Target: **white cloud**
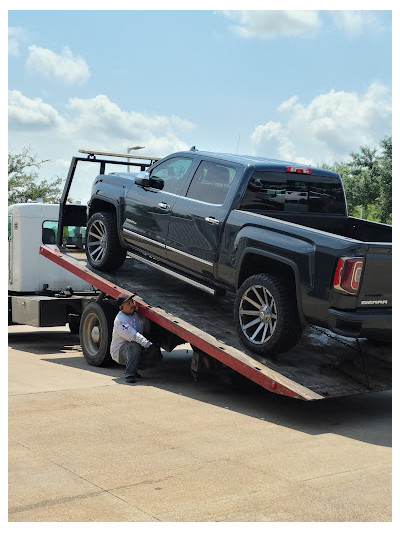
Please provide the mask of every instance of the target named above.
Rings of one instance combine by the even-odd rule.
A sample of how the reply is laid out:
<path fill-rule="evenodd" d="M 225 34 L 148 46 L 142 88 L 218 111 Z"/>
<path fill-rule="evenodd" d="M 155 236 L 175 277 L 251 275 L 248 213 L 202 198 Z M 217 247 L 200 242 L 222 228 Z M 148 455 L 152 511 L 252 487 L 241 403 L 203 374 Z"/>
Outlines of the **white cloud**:
<path fill-rule="evenodd" d="M 253 37 L 264 38 L 273 38 L 281 35 L 286 36 L 313 36 L 320 25 L 320 21 L 317 12 L 310 10 L 306 11 L 288 10 L 267 10 L 261 11 L 259 10 L 223 11 L 224 15 L 237 23 L 231 27 L 236 33 L 243 37 L 249 38 Z"/>
<path fill-rule="evenodd" d="M 59 111 L 39 98 L 30 99 L 18 91 L 9 91 L 9 144 L 14 152 L 25 146 L 29 146 L 44 159 L 51 159 L 54 163 L 48 164 L 42 171 L 48 173 L 44 176 L 48 179 L 57 175 L 66 177 L 66 170 L 73 155 L 78 155 L 78 148 L 105 150 L 117 152 L 125 152 L 128 146 L 139 145 L 146 147 L 140 154 L 162 157 L 175 151 L 184 150 L 190 148 L 180 136 L 193 130 L 195 126 L 191 123 L 178 117 L 158 116 L 151 116 L 135 111 L 125 111 L 102 94 L 91 99 L 71 98 L 63 111 Z"/>
<path fill-rule="evenodd" d="M 29 56 L 26 62 L 27 68 L 34 72 L 41 74 L 48 78 L 54 77 L 60 79 L 70 85 L 75 84 L 83 83 L 90 77 L 90 73 L 88 65 L 81 57 L 73 55 L 68 46 L 64 47 L 61 54 L 57 54 L 48 49 L 42 48 L 32 44 L 29 48 Z"/>
<path fill-rule="evenodd" d="M 8 114 L 9 118 L 9 129 L 13 131 L 23 130 L 28 131 L 32 131 L 45 130 L 50 133 L 50 131 L 59 130 L 62 126 L 63 120 L 55 109 L 51 105 L 44 103 L 42 99 L 38 98 L 32 99 L 25 97 L 20 91 L 14 90 L 9 92 Z"/>
<path fill-rule="evenodd" d="M 18 27 L 8 27 L 8 53 L 13 56 L 18 56 L 20 52 L 19 47 L 21 42 L 24 38 L 25 32 L 22 28 Z"/>
<path fill-rule="evenodd" d="M 362 145 L 375 146 L 387 134 L 391 131 L 391 98 L 389 89 L 380 83 L 372 83 L 363 96 L 354 92 L 334 91 L 317 96 L 308 105 L 300 103 L 297 97 L 293 96 L 281 104 L 277 111 L 286 117 L 280 122 L 269 121 L 256 127 L 251 137 L 254 151 L 258 154 L 282 159 L 315 164 L 345 159 L 351 151 L 356 150 Z"/>
<path fill-rule="evenodd" d="M 187 147 L 176 135 L 181 131 L 188 131 L 194 128 L 193 124 L 178 117 L 152 116 L 133 111 L 123 111 L 105 95 L 99 95 L 92 99 L 71 98 L 67 107 L 76 117 L 71 123 L 76 135 L 90 140 L 91 144 L 96 143 L 106 149 L 113 145 L 114 149 L 119 151 L 124 147 L 132 144 L 139 144 L 158 153 L 166 154 L 172 151 L 183 149 Z"/>
<path fill-rule="evenodd" d="M 380 29 L 381 25 L 377 17 L 373 12 L 365 11 L 343 10 L 339 10 L 337 11 L 331 11 L 330 13 L 337 28 L 341 29 L 350 35 L 356 35 L 361 33 L 365 28 Z"/>
<path fill-rule="evenodd" d="M 154 116 L 145 115 L 138 112 L 121 110 L 119 106 L 109 100 L 107 96 L 103 95 L 99 95 L 92 99 L 87 99 L 73 98 L 69 100 L 68 108 L 78 114 L 78 119 L 82 127 L 89 123 L 91 128 L 95 125 L 97 129 L 108 131 L 112 130 L 112 134 L 132 136 L 132 130 L 137 134 L 144 130 L 156 130 L 166 132 L 176 129 L 185 130 L 192 129 L 193 124 L 178 117 Z"/>
<path fill-rule="evenodd" d="M 273 38 L 281 36 L 314 37 L 323 24 L 319 15 L 320 11 L 311 10 L 225 10 L 223 14 L 234 23 L 230 28 L 241 37 L 250 38 Z M 364 10 L 333 10 L 325 12 L 330 14 L 334 27 L 350 35 L 358 35 L 366 29 L 373 31 L 382 30 L 383 26 L 376 12 Z"/>

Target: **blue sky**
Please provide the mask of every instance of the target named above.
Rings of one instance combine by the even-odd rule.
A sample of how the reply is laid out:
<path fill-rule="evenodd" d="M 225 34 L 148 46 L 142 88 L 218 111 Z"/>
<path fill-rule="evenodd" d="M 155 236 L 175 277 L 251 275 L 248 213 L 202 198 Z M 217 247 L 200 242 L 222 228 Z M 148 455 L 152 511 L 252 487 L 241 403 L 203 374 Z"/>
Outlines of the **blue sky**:
<path fill-rule="evenodd" d="M 44 11 L 10 10 L 9 15 L 9 149 L 15 152 L 27 145 L 43 159 L 51 159 L 40 172 L 43 177 L 65 176 L 71 158 L 81 147 L 125 152 L 128 146 L 144 145 L 143 154 L 161 156 L 196 145 L 199 149 L 259 155 L 314 164 L 344 159 L 362 145 L 375 146 L 391 131 L 392 57 L 391 11 L 255 11 L 179 11 Z"/>

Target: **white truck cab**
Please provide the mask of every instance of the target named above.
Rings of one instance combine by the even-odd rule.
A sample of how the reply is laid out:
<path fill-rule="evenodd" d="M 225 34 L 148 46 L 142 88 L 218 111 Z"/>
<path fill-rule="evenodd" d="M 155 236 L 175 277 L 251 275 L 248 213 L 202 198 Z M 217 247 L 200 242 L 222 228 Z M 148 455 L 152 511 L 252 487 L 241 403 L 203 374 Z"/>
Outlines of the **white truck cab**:
<path fill-rule="evenodd" d="M 84 300 L 88 298 L 82 294 L 93 294 L 93 286 L 39 254 L 41 244 L 55 245 L 58 225 L 59 204 L 32 203 L 14 204 L 8 207 L 8 294 L 9 324 L 23 324 L 39 327 L 57 326 L 69 323 L 71 331 L 77 333 Z M 64 244 L 79 248 L 83 247 L 85 227 L 66 227 L 64 231 Z"/>
<path fill-rule="evenodd" d="M 45 287 L 50 291 L 63 291 L 67 286 L 71 286 L 74 291 L 83 291 L 91 288 L 88 283 L 48 260 L 39 254 L 39 247 L 43 244 L 51 245 L 56 243 L 59 209 L 59 204 L 29 203 L 24 203 L 8 206 L 8 240 L 9 244 L 8 273 L 8 290 L 17 293 L 28 293 L 42 291 Z M 67 239 L 74 240 L 77 247 L 82 247 L 83 235 L 84 228 L 69 228 Z"/>

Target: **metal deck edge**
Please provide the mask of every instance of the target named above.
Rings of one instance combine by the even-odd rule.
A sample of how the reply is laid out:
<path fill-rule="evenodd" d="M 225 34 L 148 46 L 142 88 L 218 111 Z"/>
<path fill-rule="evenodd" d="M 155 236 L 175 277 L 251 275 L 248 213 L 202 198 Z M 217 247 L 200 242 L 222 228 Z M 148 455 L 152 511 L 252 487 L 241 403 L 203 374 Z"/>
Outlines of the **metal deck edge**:
<path fill-rule="evenodd" d="M 208 354 L 252 381 L 272 392 L 294 398 L 309 400 L 325 399 L 321 395 L 271 369 L 237 349 L 222 342 L 211 335 L 186 322 L 171 315 L 159 307 L 150 306 L 138 295 L 134 298 L 138 302 L 141 313 L 149 319 L 182 338 L 182 339 Z M 38 253 L 76 275 L 101 291 L 116 299 L 122 294 L 127 294 L 126 289 L 116 285 L 90 270 L 78 260 L 47 245 L 41 245 Z"/>

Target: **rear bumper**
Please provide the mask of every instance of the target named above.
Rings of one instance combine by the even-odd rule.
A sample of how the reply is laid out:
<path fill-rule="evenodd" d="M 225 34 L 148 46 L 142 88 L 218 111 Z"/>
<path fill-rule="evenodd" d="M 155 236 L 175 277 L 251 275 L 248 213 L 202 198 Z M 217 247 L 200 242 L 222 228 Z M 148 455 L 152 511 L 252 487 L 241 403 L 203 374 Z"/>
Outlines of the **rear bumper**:
<path fill-rule="evenodd" d="M 384 309 L 365 309 L 353 311 L 345 311 L 334 309 L 329 309 L 329 314 L 328 318 L 329 324 L 329 329 L 341 335 L 352 337 L 365 337 L 371 339 L 390 341 L 392 337 L 392 308 L 386 308 Z"/>

